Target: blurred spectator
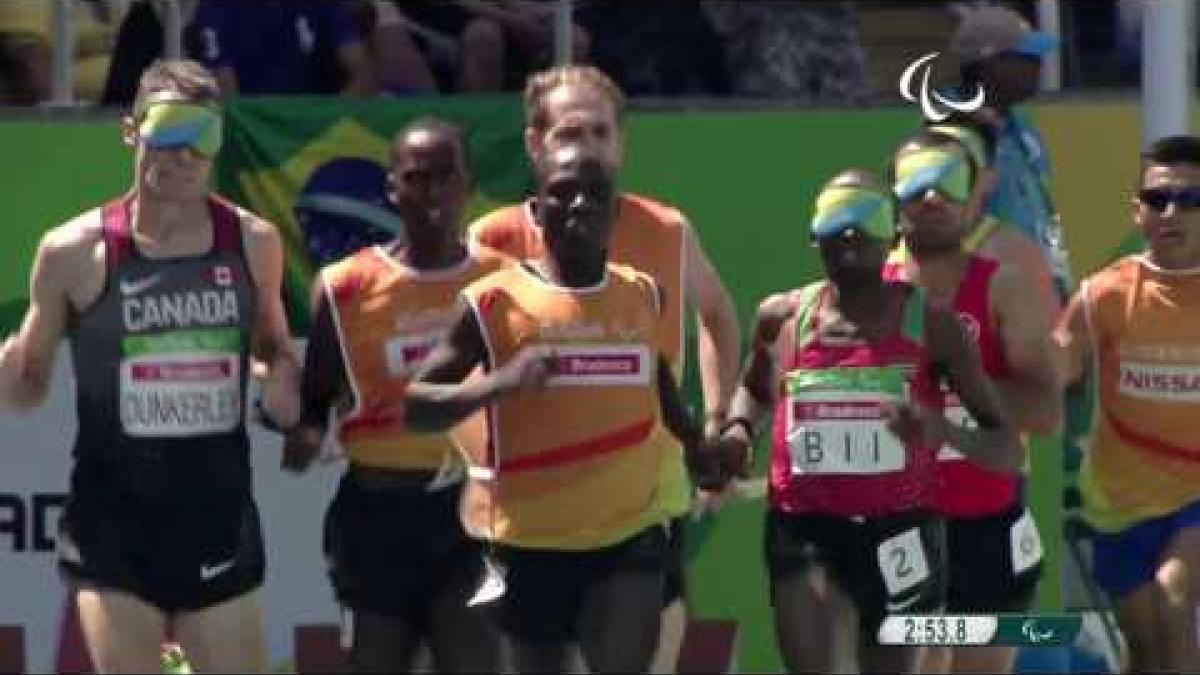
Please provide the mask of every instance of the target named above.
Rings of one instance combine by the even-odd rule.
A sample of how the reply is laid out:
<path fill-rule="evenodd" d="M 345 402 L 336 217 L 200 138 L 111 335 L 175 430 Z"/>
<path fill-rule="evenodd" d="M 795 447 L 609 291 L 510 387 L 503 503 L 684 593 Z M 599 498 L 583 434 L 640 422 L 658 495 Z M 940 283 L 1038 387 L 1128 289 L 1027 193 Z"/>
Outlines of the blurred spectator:
<path fill-rule="evenodd" d="M 711 0 L 705 4 L 719 31 L 725 36 L 734 94 L 743 96 L 791 98 L 800 102 L 851 104 L 863 102 L 870 96 L 866 65 L 866 54 L 860 37 L 858 18 L 853 3 L 847 1 L 749 0 Z"/>
<path fill-rule="evenodd" d="M 613 77 L 627 94 L 637 96 L 693 96 L 729 94 L 730 84 L 723 41 L 701 4 L 692 0 L 659 0 L 655 2 L 633 3 L 622 0 L 594 0 L 583 4 L 578 13 L 580 20 L 593 37 L 592 58 L 595 65 Z"/>
<path fill-rule="evenodd" d="M 426 93 L 436 91 L 437 87 L 433 74 L 410 34 L 409 28 L 396 6 L 387 0 L 356 0 L 352 6 L 352 12 L 372 66 L 378 86 L 382 91 L 398 94 Z"/>
<path fill-rule="evenodd" d="M 317 0 L 201 0 L 185 38 L 189 54 L 216 73 L 224 94 L 327 94 L 339 92 L 360 95 L 373 95 L 377 89 L 370 60 L 347 5 L 343 3 Z"/>
<path fill-rule="evenodd" d="M 1054 275 L 1060 300 L 1066 300 L 1072 287 L 1069 261 L 1060 221 L 1051 190 L 1051 166 L 1046 144 L 1030 118 L 1017 107 L 1032 99 L 1038 93 L 1042 59 L 1060 48 L 1060 40 L 1055 36 L 1035 30 L 1020 14 L 1004 6 L 977 5 L 963 8 L 961 21 L 950 41 L 950 48 L 960 59 L 963 97 L 981 87 L 986 94 L 987 104 L 975 114 L 980 121 L 993 127 L 996 134 L 996 184 L 985 208 L 987 213 L 1014 227 L 1037 244 Z"/>
<path fill-rule="evenodd" d="M 100 101 L 102 105 L 127 106 L 133 102 L 141 73 L 157 59 L 164 56 L 165 42 L 162 14 L 165 10 L 160 0 L 133 0 L 120 24 L 103 92 Z M 182 22 L 186 26 L 191 20 L 199 0 L 177 0 Z"/>
<path fill-rule="evenodd" d="M 1142 48 L 1143 12 L 1143 4 L 1141 0 L 1117 0 L 1117 10 L 1115 20 L 1116 44 L 1121 66 L 1127 78 L 1136 83 L 1140 72 Z"/>
<path fill-rule="evenodd" d="M 52 4 L 44 0 L 1 0 L 0 5 L 0 103 L 11 105 L 33 105 L 47 101 L 52 95 Z M 94 101 L 99 98 L 108 66 L 114 31 L 122 3 L 105 0 L 79 0 L 70 4 L 75 35 L 74 95 L 77 100 Z"/>
<path fill-rule="evenodd" d="M 488 92 L 521 87 L 528 73 L 550 65 L 553 57 L 555 2 L 546 0 L 397 0 L 396 4 L 408 18 L 418 25 L 418 38 L 427 55 L 433 60 L 444 89 L 450 89 L 452 80 L 459 92 Z M 583 61 L 588 54 L 590 39 L 586 32 L 576 24 L 573 42 L 574 61 Z M 445 49 L 446 38 L 457 42 L 456 48 Z M 453 63 L 446 63 L 446 57 L 452 54 Z M 638 6 L 650 8 L 652 4 Z"/>

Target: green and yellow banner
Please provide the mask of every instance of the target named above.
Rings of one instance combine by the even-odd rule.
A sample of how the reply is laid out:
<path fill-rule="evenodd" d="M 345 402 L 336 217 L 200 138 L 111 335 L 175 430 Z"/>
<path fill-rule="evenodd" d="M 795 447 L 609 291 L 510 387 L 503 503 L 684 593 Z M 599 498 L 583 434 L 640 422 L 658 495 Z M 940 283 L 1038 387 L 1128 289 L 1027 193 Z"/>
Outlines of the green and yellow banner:
<path fill-rule="evenodd" d="M 387 199 L 386 176 L 389 165 L 389 150 L 396 132 L 419 117 L 437 116 L 462 127 L 476 180 L 470 215 L 522 198 L 530 185 L 523 148 L 520 100 L 510 97 L 369 100 L 289 97 L 237 100 L 226 106 L 225 144 L 216 164 L 217 190 L 278 226 L 283 237 L 286 253 L 285 289 L 293 330 L 306 333 L 308 287 L 315 269 L 363 246 L 392 239 L 400 225 Z"/>

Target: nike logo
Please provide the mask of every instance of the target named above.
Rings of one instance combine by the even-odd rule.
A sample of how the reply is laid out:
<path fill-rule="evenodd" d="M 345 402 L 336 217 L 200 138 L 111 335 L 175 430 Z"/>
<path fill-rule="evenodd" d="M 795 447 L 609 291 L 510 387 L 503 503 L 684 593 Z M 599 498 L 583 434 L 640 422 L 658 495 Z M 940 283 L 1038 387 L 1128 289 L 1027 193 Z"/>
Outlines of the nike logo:
<path fill-rule="evenodd" d="M 156 274 L 136 281 L 126 281 L 122 280 L 119 285 L 122 295 L 135 295 L 141 293 L 157 284 L 160 280 L 160 275 Z"/>
<path fill-rule="evenodd" d="M 897 613 L 906 610 L 914 605 L 921 600 L 922 596 L 918 594 L 902 601 L 894 602 L 890 600 L 886 603 L 886 609 L 888 613 Z"/>
<path fill-rule="evenodd" d="M 200 569 L 201 581 L 210 581 L 232 568 L 237 559 L 231 559 L 213 566 L 202 565 Z"/>

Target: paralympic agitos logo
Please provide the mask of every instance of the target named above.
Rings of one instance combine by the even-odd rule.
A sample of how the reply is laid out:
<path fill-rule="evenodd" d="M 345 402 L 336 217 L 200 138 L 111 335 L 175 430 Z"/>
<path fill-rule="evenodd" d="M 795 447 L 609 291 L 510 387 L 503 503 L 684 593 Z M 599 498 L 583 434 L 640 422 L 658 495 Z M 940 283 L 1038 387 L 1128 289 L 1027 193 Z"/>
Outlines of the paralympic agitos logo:
<path fill-rule="evenodd" d="M 942 122 L 954 112 L 972 112 L 981 108 L 986 100 L 983 88 L 977 84 L 975 93 L 969 100 L 961 101 L 946 97 L 930 87 L 931 62 L 941 53 L 933 52 L 924 55 L 912 63 L 904 70 L 899 83 L 900 92 L 905 99 L 911 102 L 918 102 L 925 118 L 933 122 Z M 919 70 L 921 74 L 920 83 L 918 92 L 913 92 L 913 83 Z"/>

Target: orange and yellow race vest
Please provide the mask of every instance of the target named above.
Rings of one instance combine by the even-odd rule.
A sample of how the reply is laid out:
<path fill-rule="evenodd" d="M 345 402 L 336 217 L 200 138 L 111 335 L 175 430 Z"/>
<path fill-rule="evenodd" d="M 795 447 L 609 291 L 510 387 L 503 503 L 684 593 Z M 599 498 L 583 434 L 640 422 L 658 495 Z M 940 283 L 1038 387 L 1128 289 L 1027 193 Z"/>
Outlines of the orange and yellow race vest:
<path fill-rule="evenodd" d="M 488 348 L 489 369 L 499 369 L 525 352 L 554 355 L 556 367 L 543 390 L 506 395 L 488 407 L 489 442 L 482 457 L 471 457 L 473 466 L 491 468 L 491 480 L 471 480 L 464 496 L 464 522 L 472 534 L 523 548 L 563 550 L 593 550 L 614 544 L 671 515 L 662 488 L 663 463 L 679 455 L 676 443 L 662 425 L 657 384 L 658 334 L 662 320 L 655 283 L 648 276 L 623 265 L 609 264 L 605 281 L 590 288 L 566 288 L 548 283 L 524 265 L 509 267 L 467 287 L 464 294 L 476 312 Z"/>
<path fill-rule="evenodd" d="M 1080 292 L 1095 368 L 1096 410 L 1080 476 L 1085 518 L 1097 528 L 1113 532 L 1147 519 L 1169 514 L 1200 498 L 1200 440 L 1196 422 L 1200 417 L 1200 270 L 1182 271 L 1160 270 L 1142 256 L 1130 256 L 1117 262 L 1083 282 Z"/>
<path fill-rule="evenodd" d="M 444 270 L 422 271 L 401 264 L 380 247 L 368 247 L 322 270 L 322 279 L 332 312 L 354 401 L 354 408 L 339 421 L 338 438 L 351 462 L 365 466 L 396 469 L 438 469 L 448 457 L 453 458 L 456 452 L 446 433 L 415 433 L 403 429 L 397 404 L 403 401 L 405 388 L 427 354 L 450 327 L 456 317 L 456 301 L 461 290 L 470 283 L 510 263 L 506 257 L 478 246 L 472 246 L 469 255 L 461 264 Z"/>
<path fill-rule="evenodd" d="M 683 319 L 686 296 L 684 240 L 687 224 L 684 216 L 676 209 L 643 196 L 623 192 L 619 198 L 616 217 L 609 249 L 609 261 L 625 264 L 649 275 L 665 290 L 666 298 L 659 342 L 662 353 L 669 359 L 677 379 L 682 380 L 684 361 Z M 499 208 L 477 220 L 470 226 L 470 235 L 475 241 L 518 259 L 537 258 L 545 253 L 540 228 L 533 219 L 531 201 Z M 664 464 L 662 479 L 670 510 L 674 515 L 683 515 L 690 507 L 690 487 L 681 452 L 676 459 Z"/>

